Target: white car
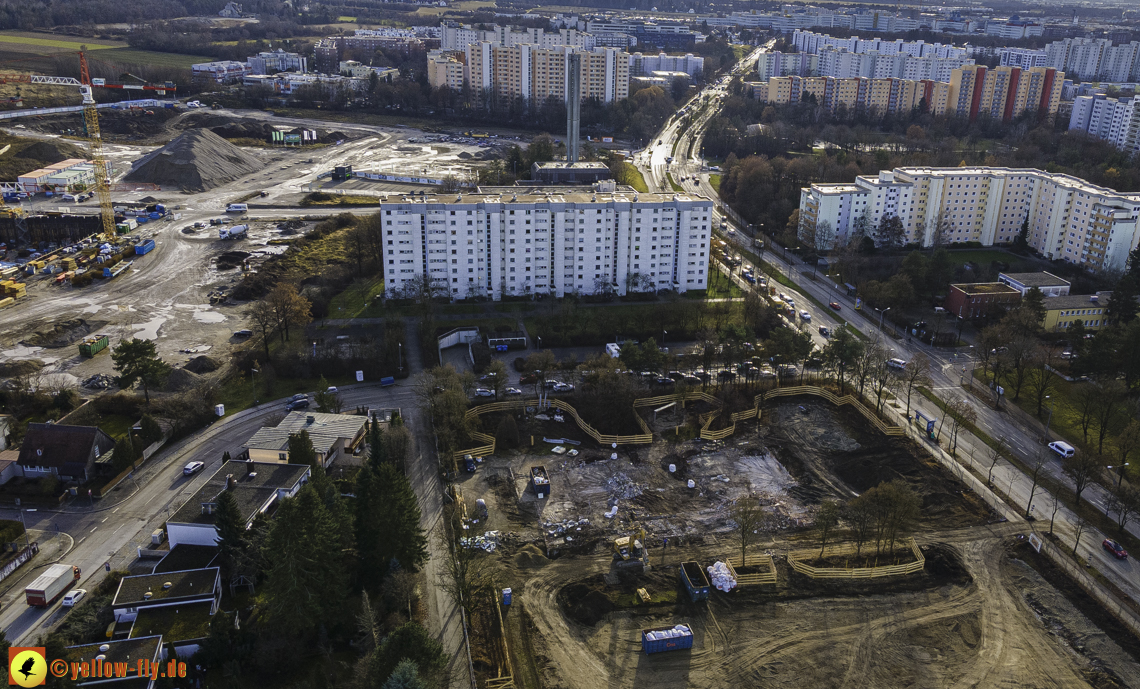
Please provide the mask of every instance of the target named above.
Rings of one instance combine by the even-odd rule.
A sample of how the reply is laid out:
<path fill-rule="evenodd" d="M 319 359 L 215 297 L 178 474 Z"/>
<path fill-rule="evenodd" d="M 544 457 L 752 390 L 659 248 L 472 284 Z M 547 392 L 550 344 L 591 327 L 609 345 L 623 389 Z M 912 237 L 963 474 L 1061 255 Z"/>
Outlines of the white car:
<path fill-rule="evenodd" d="M 184 475 L 189 476 L 194 474 L 200 471 L 204 468 L 204 462 L 200 461 L 193 461 L 186 464 L 183 471 Z"/>
<path fill-rule="evenodd" d="M 803 310 L 799 314 L 802 321 L 809 322 L 811 321 L 811 315 L 807 310 Z"/>
<path fill-rule="evenodd" d="M 519 395 L 523 394 L 521 389 L 513 387 L 509 387 L 505 389 L 505 394 L 510 396 Z"/>
<path fill-rule="evenodd" d="M 74 607 L 87 593 L 87 589 L 75 589 L 64 596 L 61 603 L 63 607 Z"/>
<path fill-rule="evenodd" d="M 574 390 L 574 385 L 567 383 L 559 382 L 554 385 L 553 390 L 557 392 L 568 392 Z"/>
<path fill-rule="evenodd" d="M 479 388 L 475 390 L 474 395 L 477 397 L 494 397 L 495 393 L 491 390 L 484 388 Z"/>
<path fill-rule="evenodd" d="M 327 393 L 331 393 L 335 394 L 338 393 L 338 388 L 335 386 L 329 386 L 326 391 Z"/>

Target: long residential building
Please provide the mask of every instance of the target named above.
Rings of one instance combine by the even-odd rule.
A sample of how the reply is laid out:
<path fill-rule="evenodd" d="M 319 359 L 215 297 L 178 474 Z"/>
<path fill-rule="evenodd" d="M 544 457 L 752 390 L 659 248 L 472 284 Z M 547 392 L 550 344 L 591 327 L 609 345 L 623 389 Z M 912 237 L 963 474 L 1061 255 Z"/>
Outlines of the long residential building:
<path fill-rule="evenodd" d="M 960 57 L 968 57 L 969 49 L 964 47 L 919 41 L 890 40 L 879 38 L 863 39 L 857 36 L 839 38 L 824 34 L 808 31 L 795 31 L 792 36 L 792 42 L 800 52 L 819 53 L 828 48 L 845 49 L 849 52 L 858 54 L 874 52 L 883 55 L 907 55 L 913 57 L 937 57 L 941 58 Z"/>
<path fill-rule="evenodd" d="M 814 184 L 801 190 L 800 212 L 801 232 L 826 220 L 838 244 L 850 240 L 855 219 L 865 215 L 870 234 L 879 243 L 885 239 L 874 234 L 884 217 L 897 216 L 902 223 L 905 242 L 925 246 L 971 242 L 987 246 L 1012 243 L 1027 222 L 1027 244 L 1045 258 L 1076 264 L 1091 272 L 1124 269 L 1130 251 L 1136 248 L 1140 235 L 1136 228 L 1140 219 L 1140 194 L 1120 193 L 1071 176 L 1032 169 L 988 167 L 931 168 L 909 167 L 880 172 L 878 176 L 859 176 L 853 184 Z"/>
<path fill-rule="evenodd" d="M 559 46 L 549 49 L 529 44 L 513 46 L 497 46 L 487 41 L 467 45 L 464 77 L 475 97 L 489 103 L 493 98 L 501 101 L 519 98 L 540 102 L 553 97 L 564 101 L 568 100 L 568 74 L 570 67 L 569 55 L 576 52 L 581 54 L 580 85 L 583 99 L 595 98 L 603 102 L 610 102 L 626 98 L 629 93 L 629 54 L 615 48 L 595 48 L 589 51 L 579 50 L 570 46 Z M 431 81 L 434 87 L 442 84 Z"/>
<path fill-rule="evenodd" d="M 713 201 L 697 195 L 643 193 L 601 182 L 591 187 L 490 188 L 473 195 L 409 197 L 381 202 L 379 214 L 383 223 L 385 280 L 390 294 L 400 294 L 429 280 L 434 290 L 445 291 L 453 300 L 486 296 L 499 301 L 504 295 L 593 293 L 603 290 L 624 294 L 628 291 L 701 290 L 707 287 L 709 248 L 713 218 Z"/>
<path fill-rule="evenodd" d="M 649 75 L 657 71 L 683 72 L 692 77 L 703 73 L 704 63 L 704 58 L 690 53 L 683 55 L 669 55 L 663 52 L 655 55 L 636 52 L 629 56 L 630 75 Z"/>
<path fill-rule="evenodd" d="M 838 79 L 831 77 L 805 77 L 790 76 L 770 78 L 767 82 L 751 83 L 753 97 L 762 102 L 781 104 L 802 102 L 808 96 L 813 97 L 816 103 L 834 112 L 843 107 L 849 110 L 866 109 L 882 114 L 893 113 L 905 113 L 924 106 L 930 112 L 936 115 L 946 114 L 949 89 L 949 84 L 942 82 L 908 80 L 891 78 L 885 79 L 870 79 L 866 78 Z"/>
<path fill-rule="evenodd" d="M 1108 98 L 1105 94 L 1099 93 L 1089 96 L 1079 96 L 1074 99 L 1069 126 L 1069 130 L 1083 131 L 1093 137 L 1108 141 L 1118 148 L 1134 155 L 1140 154 L 1140 96 L 1118 99 Z"/>
<path fill-rule="evenodd" d="M 1110 39 L 1079 38 L 1066 38 L 1047 45 L 1044 49 L 1046 55 L 1045 64 L 1055 69 L 1067 72 L 1070 76 L 1084 80 L 1102 80 L 1115 83 L 1121 83 L 1140 80 L 1140 42 L 1134 41 L 1127 44 L 1114 45 Z"/>

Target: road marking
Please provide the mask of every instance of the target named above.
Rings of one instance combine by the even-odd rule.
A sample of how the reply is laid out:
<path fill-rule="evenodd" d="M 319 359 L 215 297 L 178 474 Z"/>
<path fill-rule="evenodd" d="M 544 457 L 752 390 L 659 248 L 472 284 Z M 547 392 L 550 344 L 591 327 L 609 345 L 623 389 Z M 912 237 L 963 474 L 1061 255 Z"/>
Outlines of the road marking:
<path fill-rule="evenodd" d="M 97 531 L 98 526 L 91 529 L 90 533 L 93 533 L 96 529 Z"/>
<path fill-rule="evenodd" d="M 86 537 L 82 537 L 79 541 L 77 541 L 75 545 L 77 546 L 83 542 L 88 537 L 84 536 Z"/>
<path fill-rule="evenodd" d="M 121 507 L 116 507 L 113 511 L 112 509 L 112 514 L 113 514 L 119 511 L 120 508 L 121 510 Z"/>
<path fill-rule="evenodd" d="M 110 517 L 106 517 L 102 519 L 100 523 L 105 523 L 109 518 Z"/>

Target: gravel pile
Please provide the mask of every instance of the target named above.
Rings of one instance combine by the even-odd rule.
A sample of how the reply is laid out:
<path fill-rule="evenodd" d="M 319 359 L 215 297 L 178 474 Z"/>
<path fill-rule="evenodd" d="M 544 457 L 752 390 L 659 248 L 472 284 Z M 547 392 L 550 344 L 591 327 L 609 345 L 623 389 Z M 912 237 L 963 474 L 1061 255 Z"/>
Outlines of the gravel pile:
<path fill-rule="evenodd" d="M 180 135 L 168 144 L 139 160 L 125 179 L 132 182 L 144 182 L 179 188 L 185 191 L 201 192 L 229 182 L 262 168 L 261 162 L 255 157 L 234 146 L 221 137 L 207 130 L 191 130 Z"/>

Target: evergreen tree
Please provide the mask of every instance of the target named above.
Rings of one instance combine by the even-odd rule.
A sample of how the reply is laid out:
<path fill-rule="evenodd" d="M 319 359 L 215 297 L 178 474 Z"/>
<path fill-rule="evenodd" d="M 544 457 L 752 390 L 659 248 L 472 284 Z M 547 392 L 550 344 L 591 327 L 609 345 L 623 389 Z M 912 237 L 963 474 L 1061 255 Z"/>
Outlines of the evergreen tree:
<path fill-rule="evenodd" d="M 415 570 L 427 559 L 426 538 L 420 524 L 421 512 L 415 495 L 406 477 L 390 462 L 374 467 L 369 465 L 358 474 L 356 488 L 355 530 L 361 570 L 367 573 L 369 580 L 379 582 L 394 560 L 404 569 Z"/>
<path fill-rule="evenodd" d="M 504 449 L 512 449 L 518 446 L 519 442 L 519 431 L 513 415 L 507 414 L 503 418 L 498 427 L 496 433 L 496 442 L 498 446 Z"/>
<path fill-rule="evenodd" d="M 231 460 L 231 456 L 229 451 L 225 451 L 223 454 L 222 459 L 223 463 Z"/>
<path fill-rule="evenodd" d="M 369 459 L 373 466 L 378 466 L 384 459 L 384 446 L 383 437 L 384 433 L 376 413 L 373 413 L 372 421 L 370 425 L 368 437 Z"/>
<path fill-rule="evenodd" d="M 217 531 L 216 541 L 219 549 L 219 557 L 223 576 L 227 579 L 237 573 L 238 563 L 242 560 L 246 547 L 246 525 L 233 494 L 231 490 L 224 490 L 217 497 L 215 509 L 215 527 Z"/>
<path fill-rule="evenodd" d="M 324 470 L 319 464 L 318 457 L 311 440 L 310 436 L 306 430 L 302 430 L 298 433 L 289 435 L 288 444 L 289 464 L 306 464 L 311 466 L 316 470 Z"/>
<path fill-rule="evenodd" d="M 383 685 L 382 689 L 425 689 L 426 686 L 419 676 L 418 672 L 418 668 L 415 662 L 409 659 L 404 659 L 399 663 Z"/>
<path fill-rule="evenodd" d="M 334 516 L 327 508 L 311 485 L 305 485 L 295 497 L 284 501 L 278 509 L 264 548 L 264 556 L 267 563 L 267 585 L 261 588 L 260 603 L 265 615 L 265 625 L 293 636 L 304 638 L 313 636 L 322 620 L 329 619 L 336 611 L 345 594 L 346 584 L 341 554 L 342 535 Z"/>
<path fill-rule="evenodd" d="M 144 414 L 141 419 L 140 423 L 141 427 L 141 436 L 147 445 L 155 442 L 161 439 L 163 435 L 162 429 L 152 416 L 148 414 Z"/>
<path fill-rule="evenodd" d="M 377 685 L 386 678 L 390 678 L 402 661 L 411 661 L 418 670 L 420 675 L 432 675 L 441 671 L 446 665 L 446 658 L 441 644 L 430 635 L 425 628 L 415 622 L 408 622 L 395 630 L 386 638 L 373 655 L 370 674 L 373 681 Z"/>

